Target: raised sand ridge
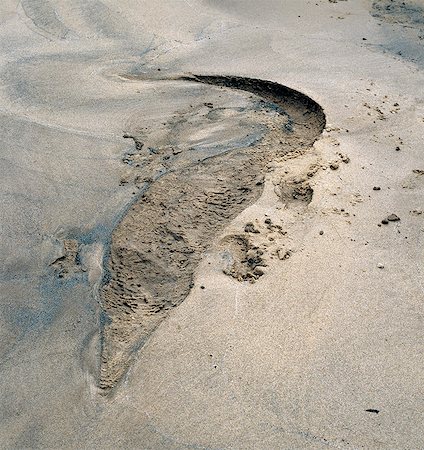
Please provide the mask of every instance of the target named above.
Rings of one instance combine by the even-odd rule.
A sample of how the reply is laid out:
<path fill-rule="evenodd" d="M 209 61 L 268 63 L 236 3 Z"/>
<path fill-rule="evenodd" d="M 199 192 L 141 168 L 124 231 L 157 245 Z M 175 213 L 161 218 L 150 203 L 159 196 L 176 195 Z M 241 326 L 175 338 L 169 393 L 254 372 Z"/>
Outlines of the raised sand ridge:
<path fill-rule="evenodd" d="M 135 354 L 144 344 L 147 338 L 172 310 L 184 301 L 193 285 L 194 273 L 205 252 L 233 219 L 259 198 L 263 190 L 263 178 L 270 163 L 293 151 L 300 155 L 308 152 L 325 127 L 325 117 L 321 107 L 307 96 L 273 82 L 240 77 L 195 75 L 172 80 L 182 83 L 201 83 L 221 89 L 221 97 L 225 97 L 232 90 L 240 91 L 252 106 L 237 110 L 238 120 L 249 127 L 266 127 L 263 135 L 255 140 L 238 140 L 239 144 L 213 152 L 194 147 L 180 147 L 177 142 L 161 142 L 157 146 L 145 148 L 144 140 L 155 131 L 147 129 L 125 136 L 134 139 L 135 149 L 127 158 L 140 172 L 135 181 L 143 184 L 142 193 L 113 232 L 106 277 L 101 292 L 104 319 L 101 332 L 102 340 L 99 385 L 102 389 L 109 389 L 116 385 L 128 369 Z M 247 235 L 232 238 L 239 261 L 228 273 L 238 279 L 254 281 L 262 275 L 260 251 L 251 244 Z M 175 118 L 171 120 L 174 130 L 192 126 L 195 122 L 197 127 L 220 127 L 222 122 L 232 117 L 231 109 L 215 108 L 213 104 L 204 103 L 198 107 L 191 104 L 198 122 L 194 121 L 193 114 L 180 117 L 177 126 Z M 292 189 L 306 192 L 305 199 L 310 200 L 311 190 L 300 183 Z"/>

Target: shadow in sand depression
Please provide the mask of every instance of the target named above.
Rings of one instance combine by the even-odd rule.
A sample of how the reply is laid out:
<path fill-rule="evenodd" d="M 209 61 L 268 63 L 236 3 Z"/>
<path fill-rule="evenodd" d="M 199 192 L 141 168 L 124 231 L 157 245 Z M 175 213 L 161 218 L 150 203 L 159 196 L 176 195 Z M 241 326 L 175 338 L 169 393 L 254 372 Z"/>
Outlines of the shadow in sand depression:
<path fill-rule="evenodd" d="M 263 178 L 271 161 L 296 149 L 297 153 L 307 152 L 321 133 L 325 125 L 325 116 L 321 107 L 306 95 L 273 82 L 241 77 L 192 75 L 159 82 L 164 83 L 189 83 L 196 92 L 196 85 L 207 87 L 191 98 L 187 110 L 171 116 L 167 122 L 161 122 L 156 130 L 142 125 L 124 136 L 134 139 L 135 149 L 125 158 L 134 170 L 133 182 L 141 188 L 141 193 L 113 232 L 104 282 L 101 291 L 103 317 L 101 333 L 101 351 L 99 386 L 106 391 L 115 386 L 125 374 L 137 352 L 144 344 L 147 338 L 172 310 L 184 301 L 193 285 L 193 276 L 201 259 L 214 240 L 234 218 L 259 198 L 263 190 Z M 244 107 L 224 106 L 234 92 L 242 99 Z M 209 98 L 219 99 L 220 104 L 204 101 Z"/>

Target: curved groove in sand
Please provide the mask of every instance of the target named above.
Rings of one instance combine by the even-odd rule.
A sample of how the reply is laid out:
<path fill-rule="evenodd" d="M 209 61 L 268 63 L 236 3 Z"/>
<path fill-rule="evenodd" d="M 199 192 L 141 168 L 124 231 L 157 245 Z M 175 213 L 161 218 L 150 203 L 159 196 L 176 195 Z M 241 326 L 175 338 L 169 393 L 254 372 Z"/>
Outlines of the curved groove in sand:
<path fill-rule="evenodd" d="M 309 97 L 299 92 L 274 82 L 242 77 L 193 75 L 176 78 L 182 82 L 196 82 L 221 87 L 224 93 L 234 89 L 250 93 L 262 99 L 267 108 L 273 107 L 275 114 L 267 115 L 257 111 L 256 121 L 267 128 L 266 134 L 260 143 L 237 147 L 228 152 L 222 152 L 213 157 L 197 160 L 191 164 L 176 168 L 150 182 L 142 195 L 132 206 L 113 232 L 108 263 L 108 278 L 101 289 L 102 308 L 104 317 L 101 333 L 101 352 L 99 386 L 106 390 L 112 388 L 122 379 L 136 354 L 156 327 L 160 324 L 173 308 L 181 304 L 190 292 L 195 271 L 205 252 L 214 240 L 236 216 L 259 198 L 263 189 L 263 177 L 270 162 L 294 149 L 298 152 L 307 152 L 321 134 L 325 124 L 325 116 L 321 107 Z M 138 151 L 143 152 L 143 144 L 134 139 Z"/>

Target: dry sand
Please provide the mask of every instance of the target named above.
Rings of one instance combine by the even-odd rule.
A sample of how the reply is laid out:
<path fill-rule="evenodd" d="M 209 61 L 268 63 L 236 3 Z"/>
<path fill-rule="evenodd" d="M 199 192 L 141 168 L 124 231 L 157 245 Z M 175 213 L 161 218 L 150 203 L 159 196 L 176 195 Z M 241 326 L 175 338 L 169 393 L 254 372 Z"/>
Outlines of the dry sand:
<path fill-rule="evenodd" d="M 422 139 L 424 124 L 424 1 L 314 0 L 192 0 L 124 1 L 5 0 L 0 4 L 1 156 L 1 274 L 0 343 L 1 367 L 0 448 L 300 448 L 420 448 L 424 446 L 423 269 L 424 172 Z"/>

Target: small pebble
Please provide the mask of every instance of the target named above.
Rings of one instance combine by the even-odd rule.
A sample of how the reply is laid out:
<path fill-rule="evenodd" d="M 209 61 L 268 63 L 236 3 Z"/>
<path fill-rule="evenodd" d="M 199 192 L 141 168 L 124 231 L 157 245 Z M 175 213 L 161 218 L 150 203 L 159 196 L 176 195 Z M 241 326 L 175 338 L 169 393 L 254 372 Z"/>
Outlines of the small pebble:
<path fill-rule="evenodd" d="M 324 231 L 322 230 L 318 233 L 321 235 L 325 234 L 324 233 Z"/>
<path fill-rule="evenodd" d="M 384 267 L 384 265 L 380 263 L 378 263 L 377 266 L 378 268 L 383 269 Z"/>
<path fill-rule="evenodd" d="M 384 219 L 380 222 L 383 224 L 388 224 L 389 223 L 387 219 Z"/>
<path fill-rule="evenodd" d="M 387 218 L 388 221 L 393 221 L 391 222 L 400 221 L 400 218 L 395 214 L 390 214 Z"/>
<path fill-rule="evenodd" d="M 378 191 L 381 190 L 381 187 L 377 186 L 374 186 L 373 189 L 374 191 Z"/>
<path fill-rule="evenodd" d="M 396 151 L 400 151 L 400 147 L 398 145 L 395 149 Z"/>

